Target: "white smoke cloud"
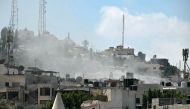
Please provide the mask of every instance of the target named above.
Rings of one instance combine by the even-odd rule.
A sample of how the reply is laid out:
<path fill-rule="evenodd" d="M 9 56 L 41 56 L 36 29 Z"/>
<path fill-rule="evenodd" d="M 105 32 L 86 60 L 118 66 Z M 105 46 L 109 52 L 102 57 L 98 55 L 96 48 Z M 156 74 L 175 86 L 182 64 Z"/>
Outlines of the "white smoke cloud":
<path fill-rule="evenodd" d="M 52 70 L 60 72 L 63 77 L 67 72 L 73 76 L 78 75 L 83 75 L 87 78 L 108 78 L 111 71 L 115 78 L 119 78 L 127 72 L 133 72 L 135 77 L 150 83 L 154 82 L 158 83 L 161 79 L 159 74 L 147 69 L 152 69 L 153 66 L 148 65 L 143 63 L 131 62 L 128 61 L 127 68 L 117 70 L 117 68 L 114 68 L 112 60 L 110 63 L 111 58 L 100 58 L 97 52 L 92 52 L 92 60 L 90 51 L 86 51 L 79 45 L 74 42 L 68 38 L 60 40 L 50 34 L 45 37 L 35 37 L 34 35 L 28 36 L 28 34 L 18 36 L 20 37 L 19 44 L 20 49 L 18 51 L 16 58 L 19 64 L 22 64 L 26 66 L 36 66 L 46 70 Z M 158 54 L 159 56 L 168 58 L 174 60 L 178 60 L 181 54 L 181 49 L 185 47 L 189 47 L 188 41 L 190 33 L 188 30 L 190 30 L 189 22 L 184 22 L 180 20 L 176 17 L 168 17 L 162 13 L 150 14 L 143 14 L 133 15 L 125 11 L 125 30 L 126 36 L 135 39 L 133 40 L 138 40 L 138 38 L 145 39 L 152 39 L 152 41 L 149 45 L 152 52 Z M 101 9 L 102 17 L 96 31 L 98 35 L 103 36 L 109 39 L 121 35 L 122 25 L 122 16 L 123 12 L 120 8 L 114 7 L 105 7 Z M 147 55 L 151 53 L 146 52 Z"/>
<path fill-rule="evenodd" d="M 144 51 L 153 51 L 146 54 L 148 54 L 152 55 L 154 55 L 150 53 L 155 53 L 161 57 L 164 57 L 169 58 L 172 63 L 172 64 L 176 64 L 182 56 L 181 55 L 181 49 L 184 48 L 190 48 L 190 42 L 189 44 L 190 38 L 190 22 L 180 20 L 178 17 L 174 16 L 168 16 L 163 13 L 155 13 L 147 14 L 143 13 L 137 14 L 132 14 L 125 10 L 123 11 L 122 9 L 115 6 L 106 6 L 101 9 L 100 14 L 101 12 L 101 19 L 96 29 L 97 36 L 98 35 L 103 37 L 112 38 L 119 37 L 121 36 L 122 24 L 122 16 L 124 12 L 125 14 L 125 33 L 126 39 L 129 38 L 135 40 L 139 40 L 139 38 L 145 40 L 151 40 L 151 43 L 147 44 L 151 49 Z M 149 59 L 151 57 L 148 55 Z M 140 48 L 143 49 L 147 49 L 145 48 Z"/>
<path fill-rule="evenodd" d="M 135 78 L 137 78 L 144 81 L 148 83 L 157 83 L 161 80 L 160 75 L 160 71 L 155 71 L 154 72 L 153 67 L 157 65 L 148 64 L 145 62 L 138 61 L 133 58 L 135 57 L 131 57 L 131 59 L 125 60 L 123 65 L 120 64 L 121 60 L 115 60 L 112 56 L 108 56 L 106 55 L 102 52 L 93 52 L 93 50 L 85 48 L 84 46 L 79 45 L 73 41 L 70 37 L 66 37 L 66 38 L 62 40 L 58 39 L 57 38 L 56 36 L 49 34 L 45 34 L 44 36 L 40 37 L 34 36 L 33 32 L 31 32 L 27 30 L 21 30 L 19 31 L 18 42 L 18 48 L 14 53 L 15 60 L 16 64 L 20 65 L 24 65 L 26 67 L 39 67 L 40 69 L 56 71 L 56 72 L 60 72 L 60 75 L 64 78 L 65 74 L 69 74 L 73 77 L 80 76 L 84 76 L 86 78 L 94 79 L 107 78 L 109 77 L 109 73 L 112 72 L 113 74 L 113 79 L 119 79 L 121 76 L 126 75 L 126 72 L 130 72 L 134 73 Z M 156 79 L 151 80 L 146 78 L 151 78 L 152 76 L 156 78 Z"/>

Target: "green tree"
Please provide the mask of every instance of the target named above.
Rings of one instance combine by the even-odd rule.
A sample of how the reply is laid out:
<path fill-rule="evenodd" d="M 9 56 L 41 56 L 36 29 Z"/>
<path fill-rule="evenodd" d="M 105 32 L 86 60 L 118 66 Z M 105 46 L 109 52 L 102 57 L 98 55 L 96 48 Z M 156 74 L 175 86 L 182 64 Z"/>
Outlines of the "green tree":
<path fill-rule="evenodd" d="M 152 102 L 153 94 L 152 96 L 152 91 L 149 87 L 148 94 L 148 98 L 147 96 L 148 100 L 148 103 L 151 103 Z"/>
<path fill-rule="evenodd" d="M 17 105 L 15 109 L 23 109 L 25 108 L 21 105 L 18 105 L 18 107 Z"/>
<path fill-rule="evenodd" d="M 146 109 L 147 108 L 147 104 L 151 104 L 152 102 L 152 98 L 174 98 L 181 99 L 181 100 L 185 98 L 186 97 L 185 94 L 180 91 L 176 90 L 178 91 L 174 90 L 164 90 L 163 92 L 159 90 L 155 89 L 153 90 L 149 89 L 148 92 L 143 94 L 143 107 L 142 105 L 143 109 Z"/>
<path fill-rule="evenodd" d="M 179 71 L 179 70 L 176 66 L 168 65 L 164 71 L 163 74 L 164 76 L 168 76 L 177 74 Z"/>
<path fill-rule="evenodd" d="M 63 93 L 62 94 L 62 98 L 65 105 L 65 108 L 68 109 L 80 109 L 80 105 L 81 105 L 83 101 L 90 100 L 92 100 L 96 98 L 92 95 L 88 93 L 86 93 L 82 91 L 78 91 L 78 92 Z"/>
<path fill-rule="evenodd" d="M 53 101 L 51 100 L 49 100 L 46 105 L 42 106 L 42 108 L 40 109 L 52 109 L 53 103 Z"/>
<path fill-rule="evenodd" d="M 148 99 L 146 94 L 144 94 L 143 97 L 142 107 L 143 109 L 147 109 L 147 105 Z"/>

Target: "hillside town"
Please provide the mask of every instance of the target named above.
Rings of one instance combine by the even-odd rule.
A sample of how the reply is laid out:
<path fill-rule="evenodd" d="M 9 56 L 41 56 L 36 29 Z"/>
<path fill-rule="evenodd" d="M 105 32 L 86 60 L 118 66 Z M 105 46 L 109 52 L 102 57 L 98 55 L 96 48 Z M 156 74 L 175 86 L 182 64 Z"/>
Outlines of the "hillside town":
<path fill-rule="evenodd" d="M 63 70 L 60 72 L 59 70 L 55 71 L 46 70 L 42 69 L 44 65 L 40 66 L 37 62 L 34 65 L 32 61 L 26 58 L 24 53 L 37 52 L 29 49 L 31 44 L 24 44 L 24 42 L 28 43 L 32 41 L 37 44 L 32 46 L 34 50 L 36 45 L 38 47 L 38 42 L 35 42 L 38 37 L 34 36 L 32 32 L 26 29 L 18 31 L 17 41 L 20 45 L 14 46 L 18 48 L 10 47 L 14 42 L 7 43 L 7 38 L 9 30 L 8 28 L 3 28 L 1 32 L 1 71 L 0 80 L 1 86 L 0 90 L 1 100 L 1 105 L 11 108 L 22 106 L 28 109 L 40 108 L 46 105 L 50 100 L 54 100 L 57 92 L 62 94 L 66 93 L 83 92 L 100 98 L 92 99 L 87 99 L 80 104 L 80 109 L 108 109 L 112 108 L 117 109 L 145 109 L 143 108 L 161 109 L 165 108 L 170 109 L 188 109 L 190 105 L 190 89 L 189 72 L 188 74 L 189 68 L 186 63 L 188 59 L 188 49 L 183 50 L 184 65 L 185 65 L 183 70 L 173 67 L 168 61 L 168 59 L 162 58 L 157 58 L 155 54 L 152 59 L 148 61 L 145 60 L 146 55 L 140 51 L 136 56 L 133 48 L 125 48 L 121 45 L 114 47 L 110 47 L 104 51 L 96 52 L 86 46 L 78 45 L 67 36 L 64 40 L 59 40 L 54 36 L 47 34 L 41 38 L 46 40 L 40 44 L 48 43 L 49 40 L 56 43 L 59 42 L 64 46 L 69 48 L 62 48 L 65 53 L 60 52 L 59 55 L 55 50 L 48 53 L 54 52 L 56 54 L 49 54 L 48 60 L 52 66 L 56 65 L 55 61 L 51 61 L 51 57 L 57 54 L 57 58 L 63 59 L 64 58 L 68 59 L 66 64 L 73 64 L 68 61 L 81 59 L 78 65 L 84 68 L 88 64 L 93 66 L 97 75 L 104 75 L 100 73 L 104 73 L 108 76 L 104 78 L 95 78 L 86 76 L 88 72 L 84 72 L 82 68 L 77 70 L 83 72 L 76 77 L 73 76 L 74 71 L 69 73 Z M 101 64 L 102 69 L 98 69 L 96 65 L 91 63 Z M 119 78 L 115 77 L 113 73 L 117 73 L 121 76 Z M 22 62 L 21 58 L 25 59 L 27 61 Z M 159 78 L 161 79 L 154 80 L 154 78 Z M 23 63 L 28 61 L 32 63 Z M 106 70 L 110 68 L 113 70 Z M 43 60 L 37 60 L 43 62 Z M 22 63 L 26 65 L 21 65 Z M 67 66 L 61 65 L 65 67 Z"/>
<path fill-rule="evenodd" d="M 182 68 L 172 65 L 167 58 L 163 57 L 161 58 L 155 54 L 148 61 L 145 53 L 142 51 L 135 51 L 135 48 L 130 47 L 122 40 L 122 43 L 108 48 L 104 50 L 97 50 L 89 46 L 90 45 L 89 41 L 85 39 L 80 43 L 75 42 L 72 38 L 72 34 L 68 33 L 65 37 L 61 39 L 44 29 L 43 15 L 40 18 L 41 22 L 39 28 L 40 32 L 35 36 L 35 32 L 29 29 L 19 29 L 15 27 L 14 16 L 12 16 L 10 26 L 6 26 L 1 29 L 0 48 L 0 109 L 190 109 L 190 69 L 188 65 L 189 48 L 185 48 L 181 50 L 182 63 L 183 67 Z M 45 0 L 40 0 L 42 4 L 40 8 L 42 15 L 45 4 Z M 12 0 L 13 6 L 17 0 Z M 121 38 L 124 39 L 124 30 L 123 33 Z"/>

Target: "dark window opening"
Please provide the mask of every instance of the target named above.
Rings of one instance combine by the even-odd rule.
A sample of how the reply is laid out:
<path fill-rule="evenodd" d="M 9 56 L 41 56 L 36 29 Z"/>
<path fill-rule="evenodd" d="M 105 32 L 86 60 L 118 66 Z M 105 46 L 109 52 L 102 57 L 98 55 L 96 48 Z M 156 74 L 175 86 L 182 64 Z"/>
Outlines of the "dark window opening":
<path fill-rule="evenodd" d="M 52 96 L 55 96 L 55 92 L 53 87 L 52 90 Z"/>
<path fill-rule="evenodd" d="M 153 109 L 156 109 L 156 105 L 155 106 L 154 104 Z"/>
<path fill-rule="evenodd" d="M 136 109 L 142 109 L 142 106 L 136 106 Z"/>
<path fill-rule="evenodd" d="M 1 94 L 0 92 L 0 99 L 6 99 L 6 92 L 2 92 Z"/>
<path fill-rule="evenodd" d="M 140 98 L 136 98 L 136 104 L 140 104 Z"/>
<path fill-rule="evenodd" d="M 48 101 L 46 100 L 40 100 L 40 104 L 44 104 L 43 105 L 47 104 Z"/>
<path fill-rule="evenodd" d="M 50 96 L 50 88 L 40 88 L 40 96 Z"/>
<path fill-rule="evenodd" d="M 166 85 L 167 86 L 172 86 L 171 82 L 167 82 Z"/>
<path fill-rule="evenodd" d="M 117 83 L 115 82 L 111 82 L 111 87 L 116 87 L 117 85 Z"/>
<path fill-rule="evenodd" d="M 7 87 L 9 87 L 9 82 L 6 82 L 5 85 Z"/>
<path fill-rule="evenodd" d="M 188 82 L 187 85 L 187 87 L 190 87 L 190 82 Z"/>
<path fill-rule="evenodd" d="M 130 90 L 138 91 L 137 90 L 137 86 L 133 85 L 131 87 L 130 85 Z"/>
<path fill-rule="evenodd" d="M 8 99 L 11 100 L 18 100 L 18 92 L 8 92 Z"/>
<path fill-rule="evenodd" d="M 190 104 L 190 100 L 186 100 L 186 104 Z"/>

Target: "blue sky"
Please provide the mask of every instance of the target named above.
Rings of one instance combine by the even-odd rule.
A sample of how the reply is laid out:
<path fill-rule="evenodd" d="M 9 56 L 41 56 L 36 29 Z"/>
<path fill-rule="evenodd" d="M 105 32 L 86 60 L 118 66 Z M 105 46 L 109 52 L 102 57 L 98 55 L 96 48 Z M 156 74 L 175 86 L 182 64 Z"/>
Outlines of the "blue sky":
<path fill-rule="evenodd" d="M 190 0 L 100 0 L 47 0 L 47 29 L 50 33 L 54 34 L 58 37 L 62 38 L 66 37 L 69 31 L 71 35 L 71 38 L 75 41 L 80 44 L 82 40 L 86 39 L 90 42 L 90 46 L 98 50 L 102 50 L 111 46 L 115 46 L 121 43 L 120 26 L 120 21 L 122 21 L 119 16 L 123 10 L 126 14 L 126 22 L 125 43 L 126 47 L 132 47 L 136 49 L 135 51 L 138 52 L 139 50 L 145 52 L 149 58 L 154 54 L 158 54 L 158 56 L 163 57 L 169 58 L 173 64 L 177 63 L 181 58 L 178 56 L 181 56 L 181 48 L 186 47 L 190 48 L 189 40 L 190 42 L 190 33 L 188 32 L 190 27 L 190 15 L 188 11 L 190 7 Z M 27 29 L 32 30 L 37 34 L 38 12 L 38 0 L 18 0 L 19 12 L 19 29 L 29 28 Z M 0 29 L 9 24 L 11 4 L 11 0 L 0 0 Z M 140 25 L 138 25 L 134 28 L 131 22 L 135 21 L 134 22 L 138 21 Z M 168 54 L 166 53 L 169 48 L 166 47 L 172 47 L 172 52 Z M 141 31 L 135 30 L 141 27 L 141 25 L 146 34 Z M 143 34 L 141 35 L 134 32 L 138 31 Z M 171 57 L 172 54 L 177 54 L 176 57 Z M 171 27 L 170 25 L 176 26 L 176 28 Z M 157 22 L 161 22 L 160 23 L 153 25 Z M 116 31 L 115 34 L 111 32 Z M 160 24 L 162 26 L 156 26 Z M 175 34 L 172 34 L 173 30 Z M 149 22 L 153 24 L 152 26 Z M 161 35 L 156 35 L 161 33 Z M 141 19 L 140 21 L 137 19 Z M 159 45 L 161 42 L 161 46 Z"/>

